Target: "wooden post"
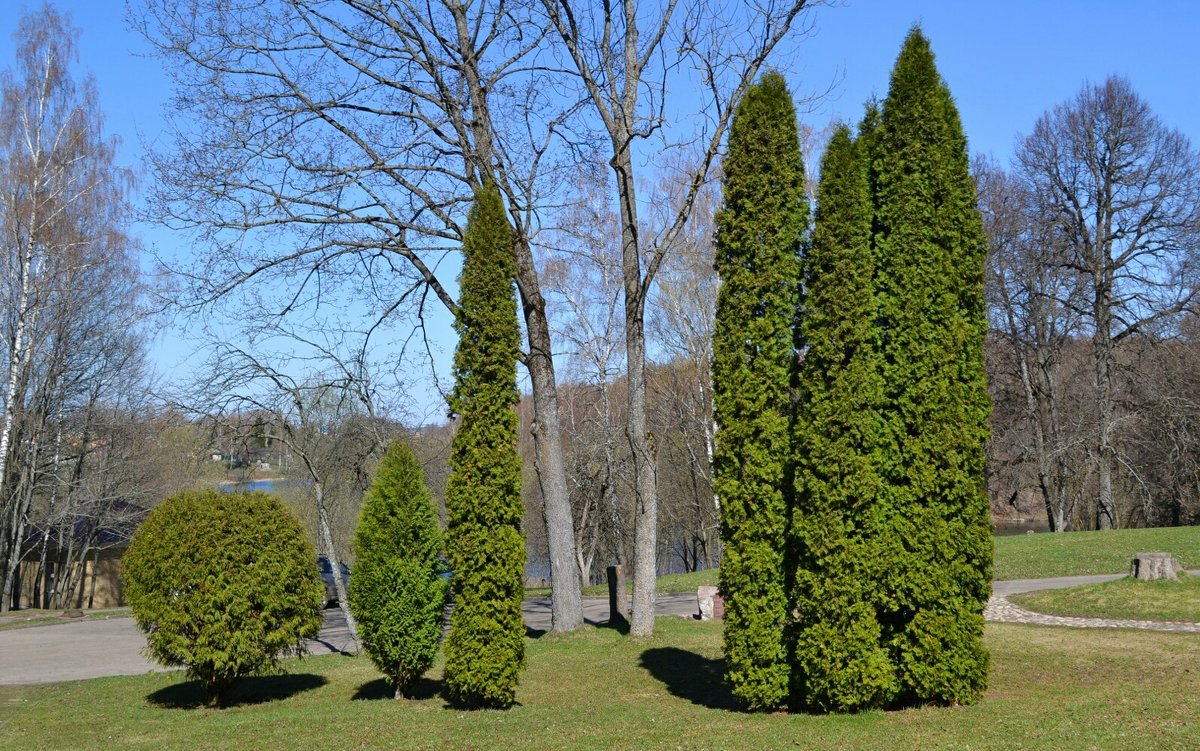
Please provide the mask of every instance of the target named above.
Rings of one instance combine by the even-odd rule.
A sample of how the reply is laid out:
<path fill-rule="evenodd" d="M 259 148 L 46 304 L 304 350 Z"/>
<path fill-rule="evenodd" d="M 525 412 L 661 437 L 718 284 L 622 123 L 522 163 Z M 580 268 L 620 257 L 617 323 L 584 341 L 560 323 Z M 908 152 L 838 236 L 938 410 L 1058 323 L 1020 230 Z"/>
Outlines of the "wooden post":
<path fill-rule="evenodd" d="M 628 624 L 630 613 L 624 568 L 621 564 L 607 567 L 607 577 L 609 592 L 610 615 L 609 620 L 610 625 Z"/>

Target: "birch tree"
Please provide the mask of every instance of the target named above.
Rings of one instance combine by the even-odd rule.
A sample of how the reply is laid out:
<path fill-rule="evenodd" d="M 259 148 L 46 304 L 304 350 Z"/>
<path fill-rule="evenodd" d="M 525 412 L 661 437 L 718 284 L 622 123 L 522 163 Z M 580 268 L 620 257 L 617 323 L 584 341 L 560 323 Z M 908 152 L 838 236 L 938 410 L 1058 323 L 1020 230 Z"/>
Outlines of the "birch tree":
<path fill-rule="evenodd" d="M 104 354 L 104 337 L 122 326 L 116 321 L 133 311 L 132 298 L 121 288 L 131 270 L 128 239 L 122 234 L 129 177 L 114 165 L 114 141 L 105 138 L 93 80 L 74 75 L 76 32 L 58 12 L 48 6 L 21 18 L 18 27 L 16 68 L 5 72 L 0 84 L 0 329 L 3 333 L 0 367 L 0 555 L 4 573 L 0 607 L 8 608 L 41 465 L 49 463 L 56 470 L 62 459 L 63 433 L 50 425 L 64 425 L 66 399 L 89 391 L 97 372 L 92 364 Z M 98 313 L 113 313 L 116 304 L 117 320 L 94 316 Z"/>

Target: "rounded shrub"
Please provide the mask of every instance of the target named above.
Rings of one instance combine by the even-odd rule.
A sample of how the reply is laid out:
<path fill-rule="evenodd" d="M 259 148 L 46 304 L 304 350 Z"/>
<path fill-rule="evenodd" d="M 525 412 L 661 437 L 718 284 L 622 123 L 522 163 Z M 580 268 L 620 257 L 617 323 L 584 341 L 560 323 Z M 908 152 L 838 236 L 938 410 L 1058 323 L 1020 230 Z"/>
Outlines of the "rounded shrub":
<path fill-rule="evenodd" d="M 316 553 L 297 518 L 277 498 L 261 492 L 229 493 L 207 490 L 184 492 L 170 498 L 152 510 L 134 536 L 122 561 L 126 595 L 136 622 L 147 636 L 148 654 L 163 665 L 186 667 L 188 675 L 201 683 L 209 706 L 221 706 L 237 678 L 275 668 L 280 656 L 303 651 L 303 638 L 318 635 L 325 592 L 315 565 Z"/>
<path fill-rule="evenodd" d="M 356 565 L 348 602 L 358 623 L 358 632 L 366 653 L 395 689 L 397 697 L 407 695 L 414 682 L 432 665 L 441 633 L 447 583 L 438 576 L 441 541 L 437 513 L 424 481 L 420 465 L 408 445 L 395 441 L 381 459 L 371 486 L 365 496 L 355 536 Z"/>

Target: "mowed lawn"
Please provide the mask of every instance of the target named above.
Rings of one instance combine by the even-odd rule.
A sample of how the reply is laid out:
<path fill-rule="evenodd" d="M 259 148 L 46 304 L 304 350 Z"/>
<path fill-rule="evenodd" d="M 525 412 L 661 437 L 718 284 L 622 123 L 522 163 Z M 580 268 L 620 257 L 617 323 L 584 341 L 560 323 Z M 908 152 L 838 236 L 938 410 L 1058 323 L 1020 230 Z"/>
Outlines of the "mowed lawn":
<path fill-rule="evenodd" d="M 1200 527 L 1181 527 L 1117 530 L 1007 536 L 994 538 L 995 547 L 993 579 L 1003 580 L 1098 574 L 1129 573 L 1131 559 L 1137 552 L 1169 551 L 1186 568 L 1200 568 Z"/>
<path fill-rule="evenodd" d="M 994 537 L 993 580 L 1005 580 L 1100 574 L 1128 573 L 1131 560 L 1137 552 L 1152 551 L 1170 552 L 1187 568 L 1200 568 L 1200 527 L 1173 527 L 1056 534 L 1046 533 Z M 669 575 L 658 578 L 659 593 L 693 593 L 699 585 L 717 585 L 717 573 L 715 569 L 686 574 Z M 585 588 L 585 596 L 607 596 L 607 586 L 600 585 Z M 544 596 L 549 589 L 536 591 Z"/>
<path fill-rule="evenodd" d="M 1187 622 L 1200 622 L 1200 577 L 1182 575 L 1179 581 L 1139 581 L 1129 577 L 1106 583 L 1062 589 L 1048 590 L 1010 595 L 1009 600 L 1029 610 L 1053 615 L 1134 620 L 1149 620 Z"/>
<path fill-rule="evenodd" d="M 635 639 L 599 627 L 562 637 L 528 640 L 528 665 L 518 693 L 519 705 L 508 711 L 470 711 L 449 707 L 438 694 L 440 669 L 435 667 L 418 700 L 394 702 L 366 659 L 334 656 L 288 661 L 289 675 L 248 680 L 236 706 L 223 710 L 196 708 L 201 694 L 179 672 L 28 687 L 0 687 L 0 736 L 4 750 L 57 748 L 208 749 L 588 749 L 895 749 L 1196 749 L 1200 718 L 1200 636 L 1124 631 L 1094 631 L 988 624 L 986 639 L 993 656 L 990 688 L 983 702 L 973 707 L 923 708 L 845 716 L 771 715 L 733 712 L 730 696 L 720 682 L 721 625 L 661 617 L 653 639 Z"/>

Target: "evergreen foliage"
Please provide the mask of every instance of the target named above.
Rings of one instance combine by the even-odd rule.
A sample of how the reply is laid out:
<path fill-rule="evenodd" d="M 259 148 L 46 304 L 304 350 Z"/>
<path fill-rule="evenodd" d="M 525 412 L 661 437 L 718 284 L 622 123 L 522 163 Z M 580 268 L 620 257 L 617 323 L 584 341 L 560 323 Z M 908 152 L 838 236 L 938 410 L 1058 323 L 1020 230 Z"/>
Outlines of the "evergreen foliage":
<path fill-rule="evenodd" d="M 867 533 L 878 510 L 882 386 L 877 345 L 874 261 L 871 245 L 872 208 L 866 167 L 846 126 L 836 129 L 822 161 L 814 232 L 805 265 L 805 301 L 801 329 L 807 350 L 800 369 L 800 399 L 793 436 L 796 468 L 795 497 L 789 538 L 795 559 L 793 644 L 793 702 L 819 710 L 849 711 L 886 705 L 896 693 L 895 671 L 882 641 L 876 614 L 878 570 L 873 538 Z"/>
<path fill-rule="evenodd" d="M 316 636 L 321 626 L 324 589 L 316 565 L 317 556 L 298 519 L 275 497 L 261 492 L 229 493 L 207 490 L 180 493 L 154 508 L 135 534 L 121 564 L 126 596 L 138 625 L 146 634 L 149 655 L 166 666 L 186 666 L 188 675 L 201 683 L 210 706 L 222 705 L 237 678 L 276 667 L 279 656 L 303 651 L 303 638 Z"/>
<path fill-rule="evenodd" d="M 799 255 L 807 228 L 808 208 L 794 105 L 781 75 L 767 72 L 739 103 L 732 123 L 724 166 L 723 206 L 717 216 L 716 266 L 721 282 L 716 311 L 713 352 L 714 411 L 718 426 L 713 462 L 714 487 L 720 502 L 724 552 L 719 577 L 726 604 L 724 643 L 727 677 L 736 696 L 748 708 L 756 710 L 780 707 L 788 697 L 789 672 L 784 633 L 787 616 L 787 589 L 783 553 L 790 489 L 790 379 L 794 360 L 793 327 L 799 289 Z"/>
<path fill-rule="evenodd" d="M 373 481 L 364 498 L 354 540 L 356 562 L 348 601 L 358 623 L 358 632 L 367 655 L 395 688 L 397 696 L 407 695 L 413 684 L 431 666 L 440 639 L 447 584 L 438 576 L 441 541 L 436 508 L 425 485 L 421 467 L 408 445 L 396 440 L 379 462 Z"/>
<path fill-rule="evenodd" d="M 463 243 L 464 256 L 456 328 L 460 340 L 454 357 L 455 387 L 450 399 L 451 410 L 461 418 L 452 444 L 446 500 L 448 518 L 447 545 L 455 604 L 445 648 L 447 689 L 451 699 L 468 705 L 506 707 L 514 702 L 517 683 L 524 661 L 524 628 L 521 611 L 525 557 L 520 488 L 521 463 L 517 448 L 516 379 L 519 333 L 513 284 L 514 260 L 512 237 L 500 193 L 490 184 L 477 191 Z"/>
<path fill-rule="evenodd" d="M 970 703 L 978 699 L 986 684 L 988 657 L 982 643 L 983 609 L 990 590 L 991 543 L 989 509 L 984 487 L 984 454 L 990 408 L 982 362 L 986 323 L 983 294 L 984 233 L 969 172 L 965 137 L 951 95 L 938 74 L 929 44 L 918 28 L 910 33 L 898 58 L 871 148 L 876 215 L 875 237 L 884 398 L 880 512 L 869 516 L 877 541 L 881 579 L 880 623 L 898 675 L 900 702 Z"/>

